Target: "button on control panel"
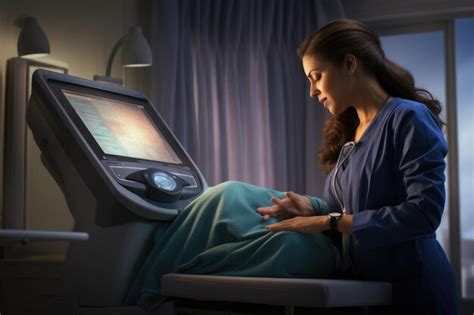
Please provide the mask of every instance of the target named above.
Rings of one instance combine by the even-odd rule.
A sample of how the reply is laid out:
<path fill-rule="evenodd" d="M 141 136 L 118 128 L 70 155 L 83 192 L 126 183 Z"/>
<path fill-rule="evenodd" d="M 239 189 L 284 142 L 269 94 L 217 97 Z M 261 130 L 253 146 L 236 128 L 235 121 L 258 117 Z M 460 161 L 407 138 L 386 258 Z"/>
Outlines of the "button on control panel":
<path fill-rule="evenodd" d="M 122 180 L 127 181 L 126 177 L 135 172 L 145 170 L 145 168 L 134 167 L 130 166 L 110 166 L 110 168 L 118 179 Z M 195 178 L 191 175 L 173 171 L 168 171 L 178 177 L 179 177 L 183 180 L 189 183 L 188 189 L 197 188 L 197 184 Z"/>

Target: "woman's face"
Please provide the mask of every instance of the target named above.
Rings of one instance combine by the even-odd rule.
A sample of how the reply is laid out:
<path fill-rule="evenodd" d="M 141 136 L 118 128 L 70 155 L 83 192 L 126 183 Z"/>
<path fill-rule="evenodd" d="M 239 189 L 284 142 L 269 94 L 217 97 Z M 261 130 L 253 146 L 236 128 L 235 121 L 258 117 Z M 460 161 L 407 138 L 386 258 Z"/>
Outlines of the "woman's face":
<path fill-rule="evenodd" d="M 304 71 L 310 82 L 310 96 L 320 102 L 332 115 L 337 115 L 345 111 L 349 106 L 349 97 L 350 89 L 352 85 L 350 81 L 350 69 L 345 64 L 341 65 L 337 65 L 322 58 L 319 58 L 314 55 L 304 55 L 302 59 Z"/>

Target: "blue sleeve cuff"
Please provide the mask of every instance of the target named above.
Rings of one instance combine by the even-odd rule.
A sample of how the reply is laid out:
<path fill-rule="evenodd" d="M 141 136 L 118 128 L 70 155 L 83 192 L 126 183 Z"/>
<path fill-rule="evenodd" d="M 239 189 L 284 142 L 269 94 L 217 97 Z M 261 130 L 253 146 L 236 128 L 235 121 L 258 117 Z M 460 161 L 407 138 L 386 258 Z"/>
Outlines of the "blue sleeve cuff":
<path fill-rule="evenodd" d="M 368 226 L 373 214 L 376 210 L 366 210 L 353 214 L 352 225 L 352 229 L 354 234 Z"/>

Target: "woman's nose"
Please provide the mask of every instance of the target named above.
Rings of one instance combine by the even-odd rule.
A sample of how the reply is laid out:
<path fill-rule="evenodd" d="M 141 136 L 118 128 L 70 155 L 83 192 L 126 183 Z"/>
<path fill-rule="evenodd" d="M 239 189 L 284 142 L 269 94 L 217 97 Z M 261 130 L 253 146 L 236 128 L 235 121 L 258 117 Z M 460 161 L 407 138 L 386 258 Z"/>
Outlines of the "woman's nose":
<path fill-rule="evenodd" d="M 313 83 L 312 85 L 311 83 L 310 92 L 310 97 L 315 98 L 316 100 L 317 96 L 321 93 L 320 92 Z"/>

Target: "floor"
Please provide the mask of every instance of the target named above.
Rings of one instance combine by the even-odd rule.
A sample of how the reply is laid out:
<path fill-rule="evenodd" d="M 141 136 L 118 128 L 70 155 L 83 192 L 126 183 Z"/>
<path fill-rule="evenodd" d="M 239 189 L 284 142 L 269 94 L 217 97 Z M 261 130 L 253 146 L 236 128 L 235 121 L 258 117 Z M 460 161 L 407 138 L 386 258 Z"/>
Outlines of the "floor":
<path fill-rule="evenodd" d="M 0 315 L 48 315 L 53 313 L 63 263 L 62 261 L 42 259 L 28 260 L 8 260 L 2 259 L 0 262 Z"/>

